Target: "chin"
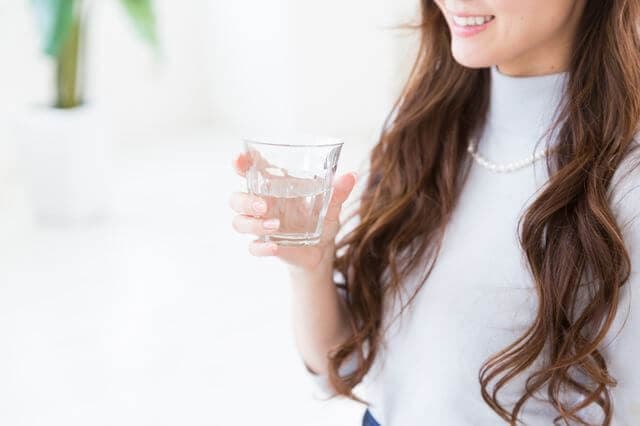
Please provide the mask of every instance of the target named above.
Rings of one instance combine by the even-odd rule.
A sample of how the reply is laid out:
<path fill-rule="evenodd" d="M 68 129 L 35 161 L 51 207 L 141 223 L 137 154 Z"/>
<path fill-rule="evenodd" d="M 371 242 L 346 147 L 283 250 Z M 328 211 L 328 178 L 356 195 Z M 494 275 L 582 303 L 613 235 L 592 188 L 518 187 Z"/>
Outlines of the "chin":
<path fill-rule="evenodd" d="M 468 68 L 486 68 L 491 66 L 495 62 L 485 54 L 476 50 L 471 51 L 452 48 L 452 54 L 455 60 L 461 65 Z"/>

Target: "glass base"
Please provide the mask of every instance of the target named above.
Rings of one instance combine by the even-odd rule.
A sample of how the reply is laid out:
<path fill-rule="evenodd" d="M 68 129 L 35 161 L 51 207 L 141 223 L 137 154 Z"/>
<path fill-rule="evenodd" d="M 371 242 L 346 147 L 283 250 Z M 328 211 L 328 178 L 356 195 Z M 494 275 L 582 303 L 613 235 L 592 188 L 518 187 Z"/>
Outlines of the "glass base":
<path fill-rule="evenodd" d="M 270 235 L 259 238 L 259 241 L 264 242 L 273 242 L 279 245 L 284 246 L 312 246 L 317 245 L 320 241 L 320 237 L 298 236 L 285 236 Z"/>

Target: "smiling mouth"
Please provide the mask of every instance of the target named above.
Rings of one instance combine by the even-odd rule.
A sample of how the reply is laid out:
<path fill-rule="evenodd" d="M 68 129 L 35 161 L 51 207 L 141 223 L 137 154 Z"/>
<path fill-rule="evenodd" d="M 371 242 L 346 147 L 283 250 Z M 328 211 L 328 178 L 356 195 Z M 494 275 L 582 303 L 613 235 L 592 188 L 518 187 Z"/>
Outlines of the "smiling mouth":
<path fill-rule="evenodd" d="M 495 19 L 495 15 L 480 15 L 474 16 L 470 15 L 466 16 L 455 15 L 451 15 L 453 23 L 457 26 L 462 27 L 478 27 L 484 25 L 489 22 Z"/>

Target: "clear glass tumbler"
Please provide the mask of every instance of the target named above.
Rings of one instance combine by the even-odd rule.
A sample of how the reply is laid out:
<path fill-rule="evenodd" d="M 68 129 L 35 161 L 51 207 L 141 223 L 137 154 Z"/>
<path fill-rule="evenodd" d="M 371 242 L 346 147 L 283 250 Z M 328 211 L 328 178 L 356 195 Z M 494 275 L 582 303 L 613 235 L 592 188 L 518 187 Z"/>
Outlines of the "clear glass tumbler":
<path fill-rule="evenodd" d="M 246 173 L 247 189 L 249 193 L 259 196 L 267 202 L 268 208 L 265 218 L 277 218 L 280 222 L 279 229 L 274 233 L 259 237 L 260 241 L 266 242 L 271 241 L 280 245 L 295 246 L 316 245 L 320 240 L 323 223 L 332 191 L 332 183 L 336 170 L 343 142 L 335 139 L 316 136 L 297 136 L 286 138 L 262 138 L 258 140 L 244 139 L 245 150 L 250 159 L 251 164 Z"/>

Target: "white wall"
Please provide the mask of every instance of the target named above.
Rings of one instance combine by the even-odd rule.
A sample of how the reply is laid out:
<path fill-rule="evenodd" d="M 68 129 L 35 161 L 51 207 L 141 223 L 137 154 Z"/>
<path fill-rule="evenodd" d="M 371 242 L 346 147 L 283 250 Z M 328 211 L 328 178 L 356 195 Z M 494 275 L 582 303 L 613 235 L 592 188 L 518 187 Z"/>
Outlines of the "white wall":
<path fill-rule="evenodd" d="M 274 0 L 268 1 L 250 0 L 218 1 L 211 2 L 209 34 L 210 38 L 209 51 L 211 59 L 210 89 L 212 104 L 212 119 L 220 126 L 229 126 L 233 128 L 280 126 L 289 126 L 294 120 L 293 103 L 294 94 L 291 85 L 293 74 L 291 66 L 293 61 L 289 47 L 289 33 L 286 27 L 289 19 L 288 0 Z"/>
<path fill-rule="evenodd" d="M 207 0 L 156 0 L 156 5 L 161 51 L 157 58 L 144 42 L 143 44 L 136 36 L 128 20 L 115 0 L 98 0 L 93 42 L 96 49 L 91 64 L 95 98 L 105 103 L 121 125 L 131 128 L 141 125 L 163 129 L 194 126 L 208 120 L 209 114 L 207 54 L 207 41 L 205 37 Z"/>
<path fill-rule="evenodd" d="M 383 119 L 396 96 L 406 68 L 400 69 L 408 39 L 390 28 L 406 19 L 416 2 L 407 0 L 357 0 L 349 1 L 329 0 L 321 2 L 306 0 L 237 0 L 213 2 L 211 13 L 211 64 L 213 117 L 216 123 L 228 125 L 241 131 L 269 131 L 283 127 L 368 140 L 376 135 Z"/>

